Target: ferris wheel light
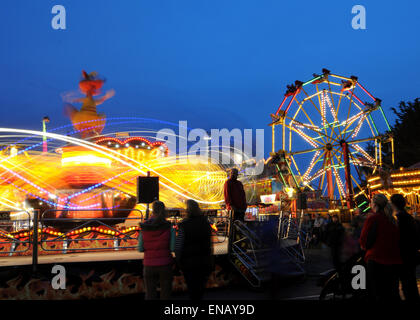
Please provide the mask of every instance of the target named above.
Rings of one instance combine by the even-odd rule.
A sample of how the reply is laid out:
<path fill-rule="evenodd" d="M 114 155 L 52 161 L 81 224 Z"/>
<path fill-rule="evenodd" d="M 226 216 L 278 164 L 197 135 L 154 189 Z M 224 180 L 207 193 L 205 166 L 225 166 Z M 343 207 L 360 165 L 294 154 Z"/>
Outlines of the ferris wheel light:
<path fill-rule="evenodd" d="M 295 194 L 296 190 L 293 188 L 287 187 L 285 188 L 286 194 L 287 194 L 289 198 L 293 198 L 293 197 Z"/>
<path fill-rule="evenodd" d="M 379 131 L 372 117 L 372 112 L 381 111 L 380 101 L 376 102 L 374 96 L 359 84 L 357 77 L 345 77 L 328 73 L 321 76 L 314 74 L 313 79 L 305 82 L 298 86 L 294 85 L 288 86 L 288 90 L 276 115 L 283 105 L 287 106 L 285 110 L 286 115 L 279 125 L 283 127 L 282 134 L 283 150 L 288 147 L 294 167 L 293 171 L 301 178 L 300 186 L 312 185 L 315 178 L 317 187 L 324 195 L 327 191 L 329 199 L 336 199 L 338 193 L 340 199 L 350 207 L 353 190 L 353 183 L 357 184 L 355 173 L 360 174 L 359 170 L 354 170 L 349 168 L 366 167 L 378 168 L 377 159 L 366 152 L 363 144 L 369 141 L 378 140 Z M 367 102 L 372 98 L 378 106 L 374 111 Z M 370 131 L 364 130 L 369 126 Z M 337 78 L 343 81 L 332 79 Z M 275 133 L 273 129 L 273 138 Z"/>

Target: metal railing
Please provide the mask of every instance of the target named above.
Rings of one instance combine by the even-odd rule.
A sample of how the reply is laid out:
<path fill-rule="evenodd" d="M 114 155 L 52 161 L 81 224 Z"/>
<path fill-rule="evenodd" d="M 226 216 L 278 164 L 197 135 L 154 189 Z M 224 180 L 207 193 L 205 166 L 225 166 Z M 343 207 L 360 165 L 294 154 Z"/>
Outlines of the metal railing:
<path fill-rule="evenodd" d="M 54 209 L 48 209 L 41 214 L 35 210 L 33 216 L 26 211 L 27 219 L 22 219 L 28 228 L 24 230 L 28 236 L 23 240 L 14 237 L 2 238 L 8 241 L 0 240 L 0 244 L 11 244 L 10 250 L 1 252 L 10 256 L 27 251 L 32 251 L 32 262 L 33 272 L 37 271 L 39 250 L 46 253 L 65 253 L 101 251 L 128 250 L 137 248 L 138 237 L 127 230 L 133 226 L 138 226 L 144 219 L 143 213 L 136 209 L 112 209 L 117 213 L 124 213 L 117 217 L 91 217 L 83 216 L 83 212 L 105 211 L 101 209 L 72 209 L 68 210 Z M 230 258 L 239 260 L 252 276 L 254 286 L 260 286 L 263 279 L 261 272 L 265 267 L 267 246 L 263 242 L 260 234 L 246 223 L 239 221 L 232 222 L 232 216 L 231 211 L 228 216 L 208 216 L 208 220 L 213 226 L 215 231 L 212 238 L 213 244 L 228 242 L 228 251 Z M 284 247 L 284 249 L 288 258 L 298 266 L 305 260 L 302 249 L 300 229 L 301 222 L 292 218 L 284 219 L 280 214 L 278 229 L 278 241 L 293 240 L 296 245 Z M 10 232 L 11 222 L 7 216 L 2 216 L 0 211 L 0 232 L 7 236 Z M 184 218 L 179 216 L 168 219 L 176 225 Z M 62 232 L 39 232 L 56 229 L 57 225 Z M 138 217 L 127 217 L 133 211 L 137 211 Z M 239 238 L 233 240 L 232 233 L 238 234 Z M 13 220 L 14 225 L 19 224 L 19 220 Z M 57 217 L 58 213 L 65 217 Z M 122 245 L 123 240 L 129 242 Z M 246 242 L 245 249 L 241 246 Z M 70 212 L 74 217 L 68 217 Z"/>
<path fill-rule="evenodd" d="M 302 223 L 303 213 L 301 212 L 299 218 L 285 217 L 281 211 L 278 217 L 278 221 L 259 221 L 254 230 L 253 221 L 249 224 L 241 221 L 235 221 L 233 225 L 230 244 L 230 257 L 233 264 L 238 270 L 253 287 L 259 287 L 266 280 L 270 278 L 268 275 L 271 271 L 270 263 L 274 261 L 270 255 L 276 255 L 281 258 L 281 262 L 290 269 L 291 274 L 304 274 L 305 272 L 303 265 L 305 258 L 302 239 L 306 239 L 301 227 Z M 235 263 L 235 259 L 240 261 L 243 267 L 239 268 Z M 244 274 L 244 272 L 252 275 L 252 279 Z"/>
<path fill-rule="evenodd" d="M 231 222 L 229 217 L 226 217 L 218 216 L 216 217 L 208 217 L 209 222 L 216 227 L 216 231 L 217 241 L 213 241 L 213 243 L 223 243 L 229 240 L 229 231 Z"/>
<path fill-rule="evenodd" d="M 137 209 L 113 209 L 113 211 L 120 212 L 128 212 L 127 215 L 133 211 L 139 212 L 139 217 L 130 218 L 126 217 L 115 217 L 105 218 L 101 217 L 97 218 L 45 218 L 46 215 L 55 212 L 63 212 L 63 210 L 55 210 L 51 209 L 43 212 L 40 221 L 41 227 L 48 225 L 48 222 L 55 222 L 59 221 L 62 226 L 69 224 L 71 227 L 66 232 L 62 233 L 54 238 L 50 239 L 41 238 L 39 242 L 43 251 L 62 251 L 63 253 L 79 251 L 113 250 L 128 249 L 134 249 L 138 246 L 120 246 L 121 241 L 132 240 L 137 240 L 137 237 L 133 237 L 127 234 L 123 233 L 113 226 L 118 222 L 123 222 L 133 220 L 137 221 L 137 225 L 143 221 L 143 213 Z M 80 230 L 84 233 L 99 229 L 97 225 L 104 228 L 109 236 L 100 238 L 96 237 L 90 238 L 81 237 L 73 239 L 72 237 L 75 231 Z M 71 244 L 86 241 L 113 241 L 113 247 L 79 247 L 71 248 Z M 49 248 L 43 245 L 55 242 L 62 242 L 62 248 L 60 249 Z M 77 210 L 71 209 L 70 212 L 80 212 L 103 211 L 103 209 L 79 209 Z M 114 222 L 113 225 L 109 224 L 110 221 Z"/>
<path fill-rule="evenodd" d="M 143 213 L 136 209 L 112 209 L 116 212 L 128 214 L 133 211 L 138 212 L 138 217 L 88 217 L 82 212 L 105 211 L 101 209 L 71 209 L 67 210 L 57 209 L 49 209 L 40 214 L 38 210 L 33 210 L 33 216 L 27 211 L 27 219 L 15 220 L 11 223 L 9 218 L 0 214 L 0 235 L 5 235 L 0 240 L 0 245 L 11 245 L 10 250 L 0 252 L 0 254 L 7 254 L 11 256 L 31 250 L 33 271 L 37 270 L 39 251 L 52 254 L 57 253 L 65 254 L 67 253 L 101 251 L 126 250 L 137 249 L 138 236 L 122 232 L 128 228 L 135 226 L 144 221 Z M 223 216 L 209 216 L 208 220 L 215 227 L 212 239 L 213 244 L 228 242 L 231 223 L 229 217 Z M 23 240 L 11 237 L 7 237 L 21 220 L 26 223 L 21 230 L 22 234 L 27 234 Z M 170 219 L 175 226 L 185 217 L 174 217 Z M 101 228 L 104 232 L 95 233 L 91 231 L 99 231 Z M 121 245 L 125 241 L 133 242 Z M 74 217 L 68 217 L 70 212 Z M 117 228 L 124 225 L 126 228 Z M 82 245 L 85 241 L 88 246 Z M 74 218 L 75 212 L 78 217 Z M 57 217 L 59 213 L 62 217 Z"/>
<path fill-rule="evenodd" d="M 215 216 L 207 216 L 207 218 L 210 224 L 216 228 L 215 234 L 217 238 L 215 242 L 213 237 L 212 236 L 213 242 L 214 243 L 223 243 L 228 241 L 229 237 L 229 233 L 231 222 L 229 215 L 219 215 Z M 175 216 L 173 216 L 168 218 L 169 221 L 175 225 L 178 225 L 182 220 L 186 218 L 186 214 L 183 215 Z"/>
<path fill-rule="evenodd" d="M 291 216 L 284 218 L 281 211 L 279 218 L 278 233 L 278 237 L 279 241 L 288 241 L 289 245 L 283 247 L 284 252 L 288 255 L 297 266 L 297 267 L 301 269 L 301 264 L 305 263 L 305 256 L 303 248 L 303 244 L 306 242 L 306 237 L 303 232 L 301 226 L 302 225 L 303 213 L 301 213 L 300 218 L 291 218 Z"/>
<path fill-rule="evenodd" d="M 8 250 L 1 251 L 0 254 L 9 254 L 10 257 L 15 253 L 22 253 L 28 251 L 32 242 L 32 232 L 28 230 L 27 236 L 25 236 L 26 240 L 20 240 L 14 237 L 13 234 L 16 230 L 10 230 L 10 228 L 14 228 L 14 226 L 21 223 L 25 223 L 28 225 L 28 229 L 32 221 L 31 214 L 27 211 L 23 210 L 18 212 L 27 216 L 27 219 L 17 219 L 11 220 L 10 213 L 12 212 L 6 211 L 0 211 L 0 235 L 2 240 L 6 238 L 11 240 L 6 241 L 0 240 L 0 246 L 6 245 L 10 245 L 10 249 Z M 17 249 L 20 247 L 21 249 Z"/>
<path fill-rule="evenodd" d="M 233 264 L 249 283 L 252 287 L 260 287 L 263 280 L 258 269 L 264 266 L 260 258 L 261 254 L 268 250 L 264 246 L 259 236 L 244 223 L 244 222 L 236 220 L 233 224 L 233 230 L 232 230 L 230 247 L 231 260 Z M 235 262 L 235 258 L 239 260 L 249 274 L 248 276 L 243 275 L 244 270 L 241 270 Z M 238 239 L 236 239 L 236 235 L 240 235 Z M 240 248 L 244 244 L 245 249 Z"/>

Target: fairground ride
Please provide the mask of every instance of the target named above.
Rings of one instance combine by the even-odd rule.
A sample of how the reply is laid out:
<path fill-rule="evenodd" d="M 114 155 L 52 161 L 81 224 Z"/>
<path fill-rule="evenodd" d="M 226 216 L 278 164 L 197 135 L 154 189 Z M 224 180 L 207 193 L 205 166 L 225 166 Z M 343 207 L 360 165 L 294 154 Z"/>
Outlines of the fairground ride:
<path fill-rule="evenodd" d="M 272 152 L 269 161 L 277 166 L 278 179 L 285 187 L 294 188 L 297 192 L 307 190 L 319 191 L 321 195 L 329 201 L 329 208 L 346 207 L 351 210 L 355 205 L 354 201 L 357 196 L 363 194 L 367 196 L 366 188 L 360 185 L 361 181 L 366 180 L 365 168 L 370 168 L 375 174 L 382 166 L 382 149 L 385 144 L 389 144 L 392 152 L 392 162 L 394 162 L 393 136 L 389 134 L 390 126 L 381 105 L 381 100 L 372 95 L 359 81 L 355 76 L 346 77 L 331 73 L 328 69 L 323 69 L 321 74 L 314 74 L 312 79 L 305 82 L 299 81 L 287 86 L 287 90 L 280 105 L 272 116 Z M 280 140 L 281 150 L 276 150 L 276 144 Z M 388 131 L 384 134 L 379 133 L 384 127 Z M 281 139 L 276 139 L 279 134 Z"/>
<path fill-rule="evenodd" d="M 0 211 L 8 211 L 12 220 L 26 216 L 28 211 L 37 210 L 46 218 L 122 218 L 144 212 L 145 205 L 136 203 L 137 187 L 136 180 L 138 176 L 146 176 L 149 171 L 152 176 L 159 176 L 160 192 L 159 199 L 165 202 L 167 208 L 184 208 L 186 199 L 195 199 L 202 208 L 212 209 L 219 208 L 223 200 L 223 185 L 226 178 L 226 166 L 212 163 L 197 156 L 170 153 L 164 141 L 157 141 L 152 137 L 156 131 L 143 129 L 146 124 L 143 118 L 128 118 L 106 119 L 105 115 L 97 112 L 96 107 L 114 95 L 112 90 L 97 99 L 104 81 L 95 73 L 88 74 L 84 72 L 78 87 L 84 96 L 71 99 L 71 103 L 80 102 L 83 106 L 79 109 L 68 103 L 65 108 L 72 124 L 67 126 L 46 131 L 46 125 L 50 120 L 46 117 L 42 120 L 43 131 L 8 128 L 0 128 L 0 140 L 2 144 L 0 152 Z M 125 123 L 131 125 L 132 130 L 127 130 L 123 133 L 113 132 L 101 133 L 106 125 L 111 128 Z M 137 136 L 141 131 L 147 132 L 147 136 Z"/>

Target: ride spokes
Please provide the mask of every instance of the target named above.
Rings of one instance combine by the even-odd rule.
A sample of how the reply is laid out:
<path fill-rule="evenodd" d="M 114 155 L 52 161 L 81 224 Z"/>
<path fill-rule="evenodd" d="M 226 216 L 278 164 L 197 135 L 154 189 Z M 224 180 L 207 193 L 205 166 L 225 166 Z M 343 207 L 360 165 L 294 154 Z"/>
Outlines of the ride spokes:
<path fill-rule="evenodd" d="M 306 188 L 319 191 L 333 203 L 343 201 L 348 208 L 352 208 L 355 195 L 353 191 L 357 188 L 361 194 L 364 190 L 359 183 L 365 179 L 364 168 L 370 168 L 375 172 L 383 165 L 381 149 L 384 143 L 390 143 L 393 151 L 393 140 L 390 134 L 380 134 L 380 130 L 390 131 L 390 127 L 381 105 L 381 100 L 372 95 L 359 81 L 357 77 L 353 76 L 347 77 L 334 74 L 325 68 L 320 75 L 314 74 L 312 79 L 305 82 L 297 81 L 293 84 L 287 86 L 287 90 L 281 103 L 276 112 L 272 116 L 272 154 L 276 153 L 276 126 L 280 125 L 281 149 L 277 151 L 284 155 L 290 164 L 290 174 L 296 182 L 294 186 L 301 189 Z"/>

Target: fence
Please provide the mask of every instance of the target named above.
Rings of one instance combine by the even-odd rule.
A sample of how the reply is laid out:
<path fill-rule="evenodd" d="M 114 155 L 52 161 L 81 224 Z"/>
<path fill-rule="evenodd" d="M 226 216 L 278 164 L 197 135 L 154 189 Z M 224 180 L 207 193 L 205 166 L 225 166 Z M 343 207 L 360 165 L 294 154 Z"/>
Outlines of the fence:
<path fill-rule="evenodd" d="M 27 240 L 21 240 L 13 236 L 12 232 L 14 231 L 16 225 L 23 225 L 27 224 L 29 230 L 32 221 L 30 212 L 25 211 L 21 211 L 15 214 L 23 215 L 26 219 L 11 219 L 12 212 L 6 211 L 2 211 L 0 214 L 0 236 L 2 240 L 0 240 L 0 246 L 10 246 L 10 250 L 4 250 L 1 252 L 11 255 L 15 253 L 22 253 L 28 251 L 30 247 L 31 241 L 32 231 L 28 230 L 27 235 L 25 238 Z M 8 239 L 8 241 L 4 241 L 3 239 Z M 16 249 L 20 247 L 22 249 Z"/>
<path fill-rule="evenodd" d="M 121 250 L 132 250 L 137 248 L 139 225 L 144 219 L 143 213 L 136 209 L 114 209 L 115 213 L 121 217 L 88 217 L 84 212 L 104 211 L 100 209 L 77 210 L 75 209 L 67 210 L 48 209 L 41 214 L 37 211 L 28 212 L 22 211 L 25 219 L 19 219 L 10 220 L 10 212 L 0 212 L 0 244 L 4 247 L 11 246 L 6 252 L 3 247 L 2 254 L 15 255 L 20 255 L 31 250 L 33 270 L 37 268 L 39 252 L 49 254 L 63 254 L 79 252 L 91 252 Z M 209 216 L 208 219 L 212 226 L 213 230 L 212 240 L 215 245 L 227 242 L 230 228 L 230 218 L 226 216 Z M 176 226 L 183 217 L 171 217 L 169 220 Z M 132 211 L 138 212 L 136 217 L 126 217 Z M 69 212 L 77 217 L 66 218 Z M 216 255 L 220 248 L 215 248 Z M 58 214 L 62 217 L 57 218 Z"/>
<path fill-rule="evenodd" d="M 127 217 L 133 211 L 139 213 L 138 217 L 130 218 L 126 217 L 96 218 L 44 218 L 51 213 L 57 212 L 58 210 L 45 210 L 41 216 L 40 223 L 42 227 L 48 225 L 48 223 L 55 223 L 59 222 L 63 229 L 67 231 L 58 235 L 52 239 L 45 239 L 47 236 L 41 237 L 40 242 L 42 250 L 47 251 L 61 251 L 64 253 L 75 251 L 117 250 L 124 249 L 135 249 L 137 245 L 127 246 L 119 246 L 122 241 L 132 240 L 136 241 L 139 237 L 134 237 L 127 234 L 124 230 L 118 229 L 114 226 L 119 222 L 124 223 L 128 221 L 133 221 L 137 224 L 143 221 L 143 215 L 141 211 L 136 209 L 112 209 L 117 213 L 127 213 Z M 87 247 L 83 246 L 71 247 L 71 243 L 75 243 L 83 242 L 92 244 L 96 244 L 101 241 L 113 242 L 112 246 L 101 247 L 91 246 Z M 86 233 L 94 235 L 93 231 L 96 231 L 100 234 L 105 234 L 109 236 L 100 238 L 96 237 L 81 237 L 81 235 Z M 71 212 L 87 212 L 102 211 L 101 209 L 77 210 L 72 209 Z M 62 243 L 61 248 L 55 248 L 47 247 L 48 243 L 58 243 Z M 73 236 L 80 233 L 80 237 L 76 239 L 69 239 Z M 64 210 L 59 210 L 61 214 Z"/>

